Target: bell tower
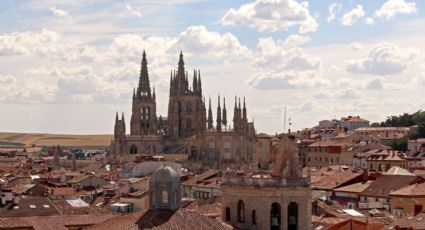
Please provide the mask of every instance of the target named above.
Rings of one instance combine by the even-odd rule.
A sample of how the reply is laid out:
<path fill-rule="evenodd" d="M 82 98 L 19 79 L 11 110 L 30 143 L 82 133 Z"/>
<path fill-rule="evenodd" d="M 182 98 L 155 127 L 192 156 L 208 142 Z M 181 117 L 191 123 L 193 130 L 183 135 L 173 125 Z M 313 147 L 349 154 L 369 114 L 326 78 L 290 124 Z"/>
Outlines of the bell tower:
<path fill-rule="evenodd" d="M 158 129 L 157 125 L 156 106 L 156 102 L 155 87 L 151 90 L 148 72 L 146 54 L 143 50 L 143 55 L 141 63 L 141 68 L 140 72 L 139 83 L 137 89 L 133 89 L 132 113 L 130 125 L 130 135 L 140 135 L 157 134 Z"/>

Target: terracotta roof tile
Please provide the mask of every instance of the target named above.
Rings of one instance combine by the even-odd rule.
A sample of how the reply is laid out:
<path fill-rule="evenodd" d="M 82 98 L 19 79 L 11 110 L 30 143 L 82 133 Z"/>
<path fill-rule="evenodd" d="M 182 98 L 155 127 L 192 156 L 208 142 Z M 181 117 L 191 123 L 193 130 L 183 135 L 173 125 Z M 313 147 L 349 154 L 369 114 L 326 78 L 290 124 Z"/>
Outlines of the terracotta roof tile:
<path fill-rule="evenodd" d="M 403 187 L 414 183 L 422 182 L 425 180 L 421 178 L 416 176 L 394 175 L 383 175 L 379 177 L 369 186 L 369 187 L 359 194 L 362 196 L 379 197 L 388 197 L 390 193 L 399 189 Z"/>

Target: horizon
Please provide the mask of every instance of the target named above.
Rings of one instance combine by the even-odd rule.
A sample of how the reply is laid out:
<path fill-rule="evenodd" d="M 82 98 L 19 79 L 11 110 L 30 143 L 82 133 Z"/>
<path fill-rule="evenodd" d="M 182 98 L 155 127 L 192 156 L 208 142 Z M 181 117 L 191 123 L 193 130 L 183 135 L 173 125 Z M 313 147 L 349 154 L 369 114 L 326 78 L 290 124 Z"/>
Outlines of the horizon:
<path fill-rule="evenodd" d="M 421 94 L 425 85 L 424 62 L 425 45 L 423 39 L 425 18 L 423 12 L 424 2 L 410 0 L 350 1 L 329 1 L 325 2 L 284 0 L 274 2 L 258 1 L 235 1 L 177 0 L 168 2 L 144 1 L 127 1 L 118 3 L 110 1 L 54 1 L 45 0 L 36 2 L 24 1 L 20 2 L 6 1 L 0 3 L 2 10 L 0 29 L 0 93 L 1 132 L 82 135 L 112 135 L 115 112 L 124 112 L 128 130 L 131 111 L 131 94 L 138 81 L 142 51 L 146 50 L 151 85 L 156 87 L 158 115 L 166 115 L 168 100 L 169 71 L 177 68 L 178 53 L 183 50 L 185 65 L 189 73 L 195 68 L 201 71 L 204 97 L 211 97 L 214 112 L 218 95 L 227 97 L 228 117 L 232 117 L 233 96 L 246 97 L 249 122 L 254 120 L 257 133 L 283 133 L 283 108 L 287 107 L 287 117 L 291 119 L 291 129 L 298 130 L 316 125 L 320 120 L 339 119 L 344 116 L 358 115 L 372 122 L 382 122 L 388 117 L 424 110 L 425 102 Z"/>

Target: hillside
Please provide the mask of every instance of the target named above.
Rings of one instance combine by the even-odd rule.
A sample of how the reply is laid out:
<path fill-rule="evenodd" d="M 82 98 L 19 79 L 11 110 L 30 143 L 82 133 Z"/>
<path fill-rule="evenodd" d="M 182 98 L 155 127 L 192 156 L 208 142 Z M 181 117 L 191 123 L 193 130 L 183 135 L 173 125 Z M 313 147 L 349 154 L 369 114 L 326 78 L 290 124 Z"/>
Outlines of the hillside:
<path fill-rule="evenodd" d="M 16 147 L 31 146 L 50 146 L 54 145 L 67 146 L 109 146 L 111 141 L 112 135 L 80 135 L 58 134 L 51 134 L 29 133 L 12 133 L 0 132 L 0 146 Z"/>

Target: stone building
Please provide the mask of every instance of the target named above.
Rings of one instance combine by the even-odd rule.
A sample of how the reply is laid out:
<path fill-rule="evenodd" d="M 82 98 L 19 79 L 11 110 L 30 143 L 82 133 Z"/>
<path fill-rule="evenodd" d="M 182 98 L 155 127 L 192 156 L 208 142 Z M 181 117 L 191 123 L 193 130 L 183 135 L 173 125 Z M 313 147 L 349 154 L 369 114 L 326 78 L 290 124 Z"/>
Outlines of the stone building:
<path fill-rule="evenodd" d="M 244 97 L 241 107 L 241 99 L 235 98 L 233 121 L 233 128 L 228 124 L 225 97 L 222 104 L 219 95 L 216 116 L 216 121 L 214 125 L 211 98 L 208 102 L 208 112 L 205 98 L 203 97 L 201 75 L 200 70 L 194 70 L 193 74 L 192 85 L 189 84 L 189 75 L 186 70 L 182 52 L 180 53 L 177 70 L 171 71 L 168 109 L 167 117 L 157 116 L 156 109 L 156 100 L 155 89 L 150 87 L 146 54 L 143 52 L 138 88 L 133 90 L 132 107 L 132 113 L 130 123 L 130 134 L 126 134 L 126 125 L 123 113 L 119 119 L 117 112 L 115 123 L 114 138 L 111 144 L 111 151 L 114 158 L 132 154 L 181 153 L 188 153 L 191 160 L 216 162 L 220 166 L 227 164 L 238 164 L 251 163 L 254 157 L 256 137 L 254 123 L 248 121 L 246 102 Z"/>
<path fill-rule="evenodd" d="M 149 185 L 150 209 L 157 209 L 176 210 L 181 208 L 181 186 L 180 177 L 178 173 L 172 168 L 168 166 L 163 165 L 156 170 L 155 171 L 150 178 Z"/>
<path fill-rule="evenodd" d="M 292 138 L 287 136 L 281 136 L 278 161 L 272 174 L 259 173 L 242 175 L 237 173 L 224 175 L 222 186 L 222 220 L 238 229 L 270 229 L 307 230 L 311 229 L 311 190 L 309 184 L 310 178 L 302 176 L 301 168 L 299 168 L 296 144 Z"/>

